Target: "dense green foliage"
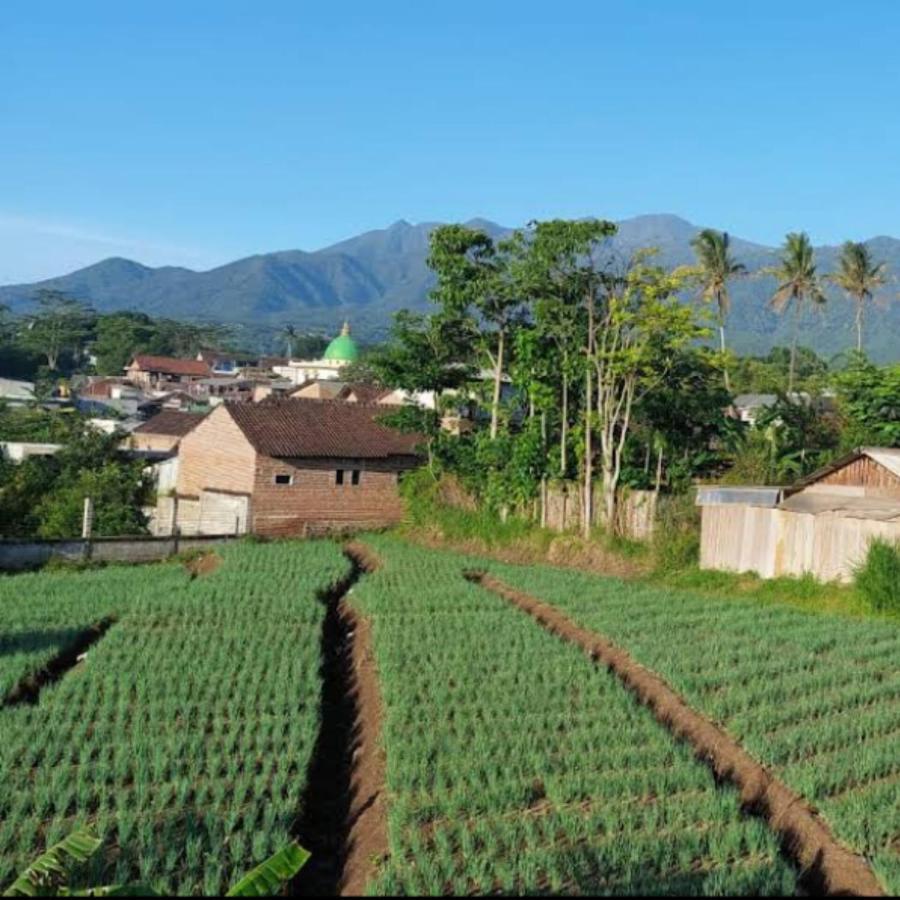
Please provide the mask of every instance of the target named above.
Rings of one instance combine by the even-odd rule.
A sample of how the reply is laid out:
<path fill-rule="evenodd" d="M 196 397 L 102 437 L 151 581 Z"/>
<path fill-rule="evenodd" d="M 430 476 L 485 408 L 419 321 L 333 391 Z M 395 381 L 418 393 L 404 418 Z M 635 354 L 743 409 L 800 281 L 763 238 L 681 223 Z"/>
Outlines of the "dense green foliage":
<path fill-rule="evenodd" d="M 856 572 L 856 586 L 873 609 L 880 612 L 889 612 L 900 614 L 900 545 L 893 544 L 885 540 L 874 540 L 870 546 L 866 558 Z"/>
<path fill-rule="evenodd" d="M 140 535 L 146 531 L 143 508 L 152 501 L 153 487 L 144 470 L 144 462 L 123 459 L 119 451 L 122 435 L 108 435 L 74 424 L 69 426 L 69 435 L 62 450 L 52 456 L 32 456 L 19 464 L 0 466 L 0 537 L 25 538 L 29 537 L 60 538 L 81 536 L 84 501 L 88 496 L 94 500 L 94 535 L 99 536 Z"/>
<path fill-rule="evenodd" d="M 896 750 L 900 728 L 900 625 L 889 621 L 857 621 L 732 600 L 718 600 L 545 567 L 522 568 L 490 562 L 489 568 L 510 584 L 559 607 L 581 625 L 604 634 L 630 652 L 637 661 L 662 675 L 693 707 L 723 725 L 750 752 L 819 810 L 840 840 L 869 857 L 891 894 L 900 890 L 900 859 L 895 842 L 900 829 L 900 761 Z"/>
<path fill-rule="evenodd" d="M 463 557 L 425 551 L 389 538 L 371 539 L 385 566 L 354 588 L 352 603 L 373 620 L 376 658 L 383 693 L 391 855 L 373 889 L 379 894 L 600 893 L 739 894 L 793 893 L 796 876 L 780 857 L 774 838 L 761 822 L 743 817 L 735 792 L 717 787 L 708 768 L 694 760 L 612 676 L 596 667 L 574 648 L 556 640 L 502 600 L 462 579 Z"/>
<path fill-rule="evenodd" d="M 84 430 L 84 418 L 74 410 L 48 410 L 39 406 L 25 407 L 11 407 L 0 402 L 0 441 L 47 443 L 63 443 Z"/>
<path fill-rule="evenodd" d="M 38 705 L 0 708 L 0 883 L 7 883 L 43 848 L 83 825 L 109 838 L 116 852 L 95 858 L 85 875 L 90 884 L 143 882 L 166 894 L 220 894 L 243 873 L 289 843 L 305 786 L 305 777 L 319 729 L 320 645 L 325 609 L 315 594 L 345 575 L 349 567 L 335 544 L 314 542 L 302 544 L 237 543 L 222 550 L 223 564 L 216 572 L 193 580 L 175 564 L 78 573 L 44 573 L 0 579 L 0 631 L 3 635 L 2 675 L 5 686 L 37 670 L 89 624 L 113 615 L 118 621 L 91 651 L 82 667 L 42 691 Z"/>

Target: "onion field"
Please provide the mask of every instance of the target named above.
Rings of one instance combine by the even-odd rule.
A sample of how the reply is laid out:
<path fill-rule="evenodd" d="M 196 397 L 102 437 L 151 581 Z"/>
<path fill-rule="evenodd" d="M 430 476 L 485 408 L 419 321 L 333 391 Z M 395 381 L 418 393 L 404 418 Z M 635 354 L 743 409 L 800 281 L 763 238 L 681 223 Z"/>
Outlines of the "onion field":
<path fill-rule="evenodd" d="M 213 574 L 192 580 L 181 565 L 122 567 L 84 573 L 17 576 L 0 580 L 0 676 L 6 691 L 72 642 L 82 629 L 108 616 L 116 621 L 84 662 L 41 691 L 37 705 L 6 705 L 0 712 L 0 886 L 45 848 L 82 824 L 104 838 L 106 851 L 85 876 L 91 884 L 142 882 L 171 894 L 218 894 L 240 875 L 289 843 L 302 804 L 308 766 L 319 731 L 321 642 L 325 606 L 316 595 L 345 576 L 350 567 L 336 544 L 233 544 L 222 551 L 223 563 Z"/>
<path fill-rule="evenodd" d="M 900 626 L 890 621 L 865 621 L 817 615 L 781 607 L 763 607 L 748 601 L 712 599 L 547 567 L 521 567 L 480 562 L 508 584 L 558 607 L 578 624 L 608 636 L 641 663 L 664 677 L 693 707 L 724 726 L 753 755 L 817 808 L 839 840 L 868 858 L 889 893 L 900 893 Z"/>
<path fill-rule="evenodd" d="M 377 894 L 564 893 L 708 895 L 794 893 L 797 879 L 765 824 L 742 814 L 735 792 L 717 786 L 711 774 L 607 673 L 497 597 L 461 578 L 460 557 L 430 552 L 385 537 L 370 540 L 384 566 L 353 589 L 352 602 L 371 621 L 384 705 L 383 741 L 386 752 L 390 856 L 371 889 Z"/>
<path fill-rule="evenodd" d="M 82 826 L 103 837 L 103 849 L 79 875 L 78 884 L 145 883 L 166 894 L 215 895 L 316 823 L 319 805 L 350 797 L 354 766 L 377 772 L 378 822 L 379 847 L 353 870 L 374 895 L 590 894 L 611 895 L 785 895 L 816 888 L 792 865 L 767 821 L 742 809 L 738 792 L 722 782 L 611 673 L 507 600 L 462 576 L 470 569 L 488 570 L 508 585 L 557 607 L 579 625 L 611 640 L 666 682 L 817 810 L 840 842 L 868 859 L 887 890 L 900 890 L 900 629 L 896 624 L 817 615 L 737 600 L 717 600 L 548 567 L 523 567 L 425 549 L 383 534 L 364 540 L 380 561 L 329 614 L 322 596 L 357 574 L 336 542 L 236 543 L 220 549 L 221 564 L 190 572 L 179 563 L 0 577 L 0 889 L 49 845 Z M 355 827 L 348 816 L 327 829 L 315 860 L 336 886 L 346 874 Z M 362 659 L 366 681 L 351 682 L 344 665 Z M 374 721 L 373 738 L 354 727 Z M 349 771 L 322 762 L 347 758 Z"/>

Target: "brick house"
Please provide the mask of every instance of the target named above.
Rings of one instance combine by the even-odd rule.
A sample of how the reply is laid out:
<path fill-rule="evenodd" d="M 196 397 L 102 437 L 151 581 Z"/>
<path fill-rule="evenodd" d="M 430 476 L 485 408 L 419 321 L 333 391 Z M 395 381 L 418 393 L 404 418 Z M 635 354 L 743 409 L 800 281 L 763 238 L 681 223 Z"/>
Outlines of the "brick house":
<path fill-rule="evenodd" d="M 182 439 L 192 431 L 205 418 L 204 414 L 181 412 L 173 410 L 164 410 L 134 429 L 129 439 L 129 449 L 141 453 L 157 455 L 171 454 L 176 451 Z"/>
<path fill-rule="evenodd" d="M 129 382 L 146 390 L 165 390 L 174 385 L 189 385 L 199 380 L 211 377 L 212 371 L 207 363 L 201 360 L 190 360 L 148 355 L 137 355 L 125 370 L 126 378 Z"/>
<path fill-rule="evenodd" d="M 404 512 L 398 489 L 399 475 L 421 463 L 416 451 L 420 437 L 402 434 L 376 421 L 386 412 L 380 405 L 299 399 L 287 399 L 256 404 L 225 404 L 218 407 L 180 442 L 176 511 L 162 512 L 160 518 L 175 518 L 183 532 L 192 528 L 201 533 L 249 532 L 269 536 L 285 536 L 389 525 L 400 520 Z"/>

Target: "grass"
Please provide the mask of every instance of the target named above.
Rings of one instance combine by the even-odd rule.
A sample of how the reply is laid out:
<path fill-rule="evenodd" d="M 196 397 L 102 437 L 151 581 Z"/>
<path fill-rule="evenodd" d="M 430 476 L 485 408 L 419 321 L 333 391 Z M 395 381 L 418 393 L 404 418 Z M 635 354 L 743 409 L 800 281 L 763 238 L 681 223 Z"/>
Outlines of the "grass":
<path fill-rule="evenodd" d="M 409 540 L 437 548 L 445 547 L 468 553 L 491 556 L 505 562 L 547 564 L 599 574 L 633 578 L 647 584 L 721 599 L 739 598 L 767 605 L 782 605 L 810 612 L 853 617 L 881 617 L 897 614 L 875 608 L 863 592 L 850 585 L 819 582 L 810 576 L 764 579 L 752 573 L 732 573 L 701 569 L 697 562 L 699 554 L 699 517 L 690 497 L 669 498 L 663 503 L 657 537 L 652 543 L 629 540 L 595 527 L 587 540 L 574 533 L 558 534 L 524 519 L 511 517 L 505 523 L 486 511 L 450 505 L 443 501 L 440 485 L 431 480 L 423 485 L 421 481 L 406 488 L 409 519 L 395 532 Z"/>
<path fill-rule="evenodd" d="M 643 579 L 648 584 L 706 596 L 716 599 L 729 598 L 754 601 L 766 605 L 783 605 L 813 613 L 859 617 L 873 617 L 872 608 L 854 587 L 837 583 L 823 584 L 811 576 L 764 579 L 753 573 L 734 573 L 701 569 L 696 564 L 679 570 L 665 570 L 652 572 Z"/>
<path fill-rule="evenodd" d="M 872 542 L 866 558 L 856 572 L 856 584 L 859 591 L 873 609 L 882 612 L 900 615 L 900 544 L 894 544 L 880 539 Z"/>

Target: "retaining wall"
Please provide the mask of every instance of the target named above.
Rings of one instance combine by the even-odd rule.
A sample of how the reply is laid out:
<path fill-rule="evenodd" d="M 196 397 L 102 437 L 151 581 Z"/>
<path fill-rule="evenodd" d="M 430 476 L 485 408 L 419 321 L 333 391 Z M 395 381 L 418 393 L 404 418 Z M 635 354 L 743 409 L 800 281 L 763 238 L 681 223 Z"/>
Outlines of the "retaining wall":
<path fill-rule="evenodd" d="M 0 571 L 20 571 L 38 568 L 53 560 L 135 563 L 161 561 L 178 552 L 184 552 L 235 540 L 235 535 L 219 536 L 213 535 L 200 537 L 183 536 L 179 538 L 169 537 L 101 538 L 90 540 L 14 541 L 0 541 Z"/>

